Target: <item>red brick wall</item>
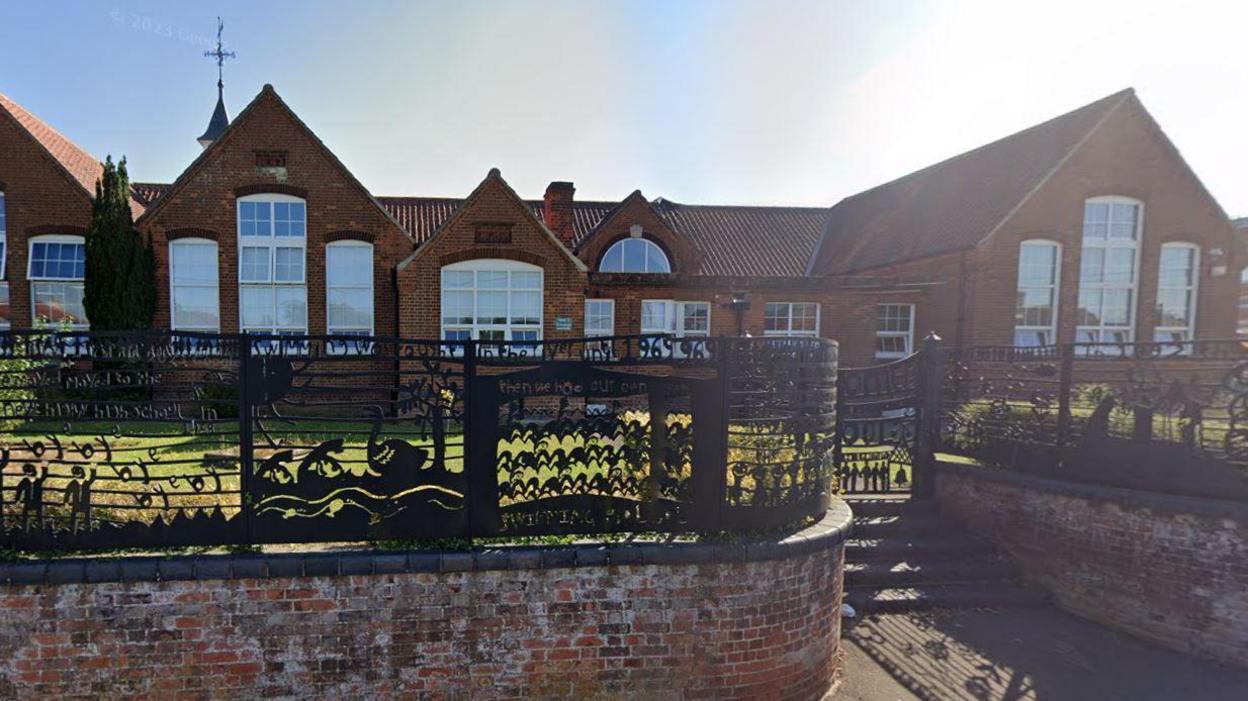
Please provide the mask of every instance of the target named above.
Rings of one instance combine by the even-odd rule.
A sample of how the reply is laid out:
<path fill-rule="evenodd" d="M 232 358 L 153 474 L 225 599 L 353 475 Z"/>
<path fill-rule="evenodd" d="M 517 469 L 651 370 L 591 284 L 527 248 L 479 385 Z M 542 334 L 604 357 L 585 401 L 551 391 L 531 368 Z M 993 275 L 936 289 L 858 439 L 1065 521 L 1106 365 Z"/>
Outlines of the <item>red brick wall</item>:
<path fill-rule="evenodd" d="M 110 697 L 140 700 L 270 698 L 584 698 L 821 699 L 837 677 L 843 545 L 776 560 L 717 564 L 587 566 L 537 569 L 115 583 L 0 585 L 0 698 Z"/>
<path fill-rule="evenodd" d="M 1113 488 L 1066 484 L 1006 474 L 987 474 L 981 469 L 941 465 L 936 475 L 936 498 L 942 512 L 951 515 L 991 538 L 1017 561 L 1026 577 L 1050 591 L 1063 609 L 1180 651 L 1248 667 L 1248 505 L 1190 498 L 1153 495 Z"/>
<path fill-rule="evenodd" d="M 518 260 L 543 267 L 543 338 L 578 337 L 583 331 L 585 274 L 537 222 L 496 171 L 492 171 L 456 215 L 398 273 L 402 335 L 413 338 L 439 338 L 441 334 L 441 268 L 450 263 L 479 258 L 498 258 Z M 510 232 L 510 242 L 477 243 L 477 227 L 484 224 L 494 228 L 500 225 Z M 555 331 L 556 317 L 570 317 L 573 331 Z"/>
<path fill-rule="evenodd" d="M 0 115 L 0 190 L 4 190 L 7 219 L 7 256 L 4 279 L 9 281 L 11 306 L 9 320 L 14 327 L 29 327 L 32 320 L 29 285 L 26 281 L 28 241 L 31 232 L 43 234 L 57 233 L 83 235 L 90 223 L 91 206 L 88 194 L 59 167 L 31 138 L 4 115 Z"/>
<path fill-rule="evenodd" d="M 1119 195 L 1143 201 L 1143 230 L 1140 250 L 1136 341 L 1153 340 L 1159 255 L 1163 242 L 1180 241 L 1195 243 L 1201 247 L 1196 332 L 1199 338 L 1226 338 L 1234 335 L 1238 287 L 1232 228 L 1222 213 L 1205 197 L 1171 146 L 1163 140 L 1154 122 L 1133 101 L 1118 109 L 1052 178 L 1007 223 L 998 234 L 973 254 L 973 327 L 967 341 L 980 344 L 1012 343 L 1019 242 L 1031 238 L 1045 238 L 1062 242 L 1062 285 L 1059 303 L 1059 341 L 1074 341 L 1084 201 L 1092 196 Z M 1213 276 L 1214 267 L 1226 268 L 1224 274 Z"/>
<path fill-rule="evenodd" d="M 339 237 L 340 232 L 360 232 L 374 244 L 374 325 L 377 335 L 394 335 L 396 330 L 393 268 L 414 249 L 411 240 L 402 232 L 302 126 L 268 86 L 203 161 L 192 166 L 187 183 L 142 221 L 142 230 L 153 234 L 158 260 L 158 327 L 168 328 L 170 320 L 166 233 L 189 227 L 215 233 L 218 243 L 221 332 L 239 332 L 236 188 L 253 186 L 257 189 L 277 191 L 290 188 L 306 193 L 307 220 L 306 257 L 308 325 L 311 334 L 322 334 L 326 331 L 325 245 Z M 287 165 L 280 175 L 257 167 L 256 151 L 286 151 Z"/>

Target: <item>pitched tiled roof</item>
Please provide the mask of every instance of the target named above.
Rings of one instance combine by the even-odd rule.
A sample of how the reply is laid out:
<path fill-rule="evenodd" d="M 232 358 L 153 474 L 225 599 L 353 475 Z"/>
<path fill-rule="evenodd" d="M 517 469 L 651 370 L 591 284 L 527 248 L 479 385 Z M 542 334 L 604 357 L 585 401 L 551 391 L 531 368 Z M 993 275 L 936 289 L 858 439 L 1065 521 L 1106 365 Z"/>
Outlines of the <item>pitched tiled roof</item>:
<path fill-rule="evenodd" d="M 710 275 L 737 276 L 802 276 L 816 247 L 829 212 L 826 207 L 683 205 L 660 199 L 654 204 L 660 215 L 676 233 L 687 238 L 702 257 L 700 273 Z"/>
<path fill-rule="evenodd" d="M 0 107 L 8 112 L 66 171 L 75 180 L 89 193 L 93 195 L 96 181 L 102 176 L 103 168 L 99 160 L 5 95 L 0 92 Z"/>
<path fill-rule="evenodd" d="M 422 243 L 448 219 L 463 202 L 463 198 L 411 197 L 380 196 L 378 200 L 418 243 Z M 618 203 L 593 201 L 577 201 L 573 207 L 573 224 L 577 242 L 583 239 Z M 525 202 L 539 219 L 543 218 L 544 203 L 540 200 L 526 200 Z"/>
<path fill-rule="evenodd" d="M 131 182 L 131 188 L 132 198 L 139 202 L 143 207 L 150 206 L 155 200 L 164 195 L 166 191 L 170 188 L 170 184 L 160 183 L 147 183 Z"/>
<path fill-rule="evenodd" d="M 8 112 L 26 132 L 30 134 L 49 155 L 64 168 L 67 174 L 83 188 L 90 197 L 94 196 L 96 182 L 103 176 L 103 166 L 100 160 L 79 146 L 2 93 L 0 93 L 0 108 Z M 133 216 L 137 218 L 143 212 L 146 202 L 141 201 L 132 194 L 130 203 Z"/>
<path fill-rule="evenodd" d="M 843 200 L 830 210 L 827 230 L 810 270 L 815 274 L 848 273 L 970 248 L 982 241 L 1054 171 L 1115 107 L 1134 95 L 1130 88 L 1028 129 Z"/>
<path fill-rule="evenodd" d="M 822 231 L 828 209 L 819 207 L 683 205 L 660 199 L 654 203 L 658 213 L 678 234 L 686 236 L 703 258 L 699 274 L 731 276 L 802 276 Z M 419 244 L 427 240 L 464 202 L 463 198 L 378 196 L 377 200 Z M 573 202 L 574 244 L 580 245 L 619 203 L 587 200 Z M 153 183 L 132 183 L 135 198 L 146 206 L 164 194 L 170 185 Z M 525 200 L 539 220 L 543 215 L 543 201 Z"/>
<path fill-rule="evenodd" d="M 702 256 L 701 274 L 732 276 L 801 276 L 819 238 L 827 212 L 827 208 L 683 205 L 659 199 L 654 205 L 660 216 L 679 234 L 685 236 Z M 448 218 L 464 200 L 456 198 L 381 197 L 377 198 L 418 242 L 422 242 Z M 574 244 L 579 245 L 607 216 L 619 203 L 602 201 L 574 201 L 573 208 Z M 542 219 L 543 205 L 542 200 L 526 200 L 536 215 Z"/>

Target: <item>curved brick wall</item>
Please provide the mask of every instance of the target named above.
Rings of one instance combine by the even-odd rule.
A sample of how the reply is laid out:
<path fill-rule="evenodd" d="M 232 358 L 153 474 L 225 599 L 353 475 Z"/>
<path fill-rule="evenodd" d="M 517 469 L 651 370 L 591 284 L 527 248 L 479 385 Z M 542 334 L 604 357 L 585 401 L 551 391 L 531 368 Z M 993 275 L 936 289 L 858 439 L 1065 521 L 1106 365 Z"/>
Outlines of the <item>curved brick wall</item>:
<path fill-rule="evenodd" d="M 785 539 L 733 545 L 698 544 L 496 549 L 465 553 L 379 553 L 55 561 L 0 566 L 0 698 L 124 697 L 128 699 L 347 698 L 596 698 L 820 699 L 839 674 L 838 659 L 843 552 L 850 519 L 849 509 L 837 500 L 821 523 Z"/>
<path fill-rule="evenodd" d="M 1232 664 L 1248 666 L 1248 504 L 1158 494 L 1111 487 L 1055 481 L 989 469 L 943 464 L 938 466 L 935 489 L 940 510 L 988 536 L 1012 556 L 1028 579 L 1048 589 L 1062 609 L 1180 651 Z"/>

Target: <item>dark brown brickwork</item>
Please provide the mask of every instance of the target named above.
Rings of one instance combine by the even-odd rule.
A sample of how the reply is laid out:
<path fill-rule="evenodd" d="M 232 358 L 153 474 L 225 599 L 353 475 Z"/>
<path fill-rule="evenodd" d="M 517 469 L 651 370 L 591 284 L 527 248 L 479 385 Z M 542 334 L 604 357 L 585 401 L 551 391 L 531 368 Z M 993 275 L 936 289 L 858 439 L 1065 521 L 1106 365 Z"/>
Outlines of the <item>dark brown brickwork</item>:
<path fill-rule="evenodd" d="M 370 236 L 374 247 L 374 313 L 376 334 L 385 336 L 397 333 L 393 270 L 414 248 L 409 238 L 373 201 L 270 89 L 266 88 L 238 118 L 232 128 L 203 154 L 167 196 L 140 221 L 142 230 L 154 236 L 158 261 L 158 327 L 169 327 L 169 294 L 167 233 L 191 227 L 225 233 L 218 238 L 221 332 L 239 332 L 238 295 L 237 197 L 251 194 L 272 193 L 293 195 L 307 200 L 307 293 L 309 333 L 320 334 L 326 332 L 325 245 L 352 231 L 350 238 L 365 240 Z M 256 166 L 256 151 L 285 151 L 286 164 L 279 174 Z"/>
<path fill-rule="evenodd" d="M 0 697 L 22 699 L 109 697 L 148 700 L 268 698 L 473 699 L 588 698 L 817 700 L 823 697 L 838 676 L 843 544 L 776 560 L 714 564 L 650 564 L 449 572 L 0 586 Z"/>
<path fill-rule="evenodd" d="M 967 344 L 1013 344 L 1018 245 L 1023 239 L 1044 238 L 1062 243 L 1058 342 L 1075 342 L 1076 317 L 1084 200 L 1094 196 L 1119 195 L 1139 199 L 1143 204 L 1143 229 L 1139 267 L 1136 341 L 1153 341 L 1159 257 L 1162 243 L 1182 241 L 1201 246 L 1196 335 L 1202 338 L 1228 338 L 1235 334 L 1239 285 L 1236 241 L 1229 221 L 1206 194 L 1145 110 L 1125 104 L 1020 208 L 989 239 L 973 250 L 870 271 L 871 275 L 920 275 L 945 282 L 948 293 L 934 296 L 919 311 L 919 332 L 934 331 L 953 342 Z M 843 341 L 842 348 L 852 353 L 852 345 Z"/>
<path fill-rule="evenodd" d="M 525 262 L 543 267 L 543 338 L 576 337 L 582 333 L 586 275 L 577 262 L 540 223 L 495 170 L 490 173 L 456 215 L 404 265 L 398 274 L 402 335 L 415 338 L 438 338 L 441 333 L 440 312 L 441 268 L 452 263 L 478 258 L 499 258 Z M 496 228 L 504 224 L 510 225 L 511 243 L 477 244 L 477 230 L 482 223 Z M 572 320 L 572 331 L 556 331 L 555 320 L 564 316 Z"/>
<path fill-rule="evenodd" d="M 1148 494 L 1113 488 L 1069 485 L 1006 474 L 993 476 L 980 469 L 941 466 L 936 481 L 936 498 L 941 510 L 991 537 L 1018 562 L 1026 577 L 1050 591 L 1063 609 L 1180 651 L 1248 667 L 1248 505 Z"/>
<path fill-rule="evenodd" d="M 30 287 L 26 280 L 28 240 L 31 236 L 45 234 L 67 234 L 82 235 L 90 224 L 91 206 L 88 193 L 36 144 L 27 133 L 7 118 L 7 114 L 0 114 L 0 182 L 4 183 L 5 204 L 7 217 L 7 251 L 4 276 L 10 287 L 10 322 L 17 328 L 31 325 Z"/>
<path fill-rule="evenodd" d="M 668 256 L 673 272 L 679 274 L 698 270 L 699 262 L 697 254 L 688 240 L 676 234 L 658 214 L 650 203 L 638 192 L 634 192 L 613 212 L 577 250 L 578 254 L 592 270 L 597 270 L 602 257 L 610 246 L 620 240 L 629 237 L 633 224 L 642 227 L 642 235 L 660 246 Z"/>
<path fill-rule="evenodd" d="M 885 302 L 915 303 L 914 346 L 931 331 L 953 344 L 1006 344 L 1013 340 L 1018 243 L 1029 238 L 1047 238 L 1063 243 L 1059 342 L 1074 341 L 1083 201 L 1088 197 L 1116 193 L 1143 201 L 1143 239 L 1137 305 L 1136 340 L 1153 339 L 1158 255 L 1164 241 L 1188 241 L 1201 246 L 1197 336 L 1208 338 L 1234 334 L 1241 249 L 1233 239 L 1231 225 L 1186 168 L 1176 151 L 1135 98 L 1124 101 L 1051 177 L 985 241 L 975 248 L 857 272 L 853 281 L 842 277 L 726 278 L 688 274 L 700 267 L 708 242 L 694 246 L 690 237 L 675 231 L 639 191 L 626 197 L 575 250 L 589 274 L 580 270 L 530 216 L 533 203 L 520 203 L 502 179 L 480 192 L 411 265 L 396 274 L 397 265 L 413 252 L 413 242 L 267 86 L 224 136 L 199 159 L 141 223 L 141 230 L 154 235 L 160 265 L 158 326 L 168 326 L 167 240 L 193 234 L 218 241 L 222 332 L 238 331 L 236 200 L 241 195 L 269 192 L 302 196 L 308 203 L 308 321 L 311 334 L 325 331 L 324 245 L 344 238 L 375 243 L 375 314 L 377 334 L 431 337 L 440 332 L 439 267 L 478 256 L 527 261 L 545 268 L 545 338 L 583 334 L 583 301 L 587 296 L 616 298 L 616 333 L 638 334 L 642 298 L 712 302 L 712 333 L 736 334 L 737 318 L 728 305 L 735 294 L 748 293 L 751 303 L 740 329 L 755 336 L 764 333 L 763 314 L 767 300 L 821 303 L 821 334 L 840 340 L 843 362 L 856 365 L 875 363 L 875 305 Z M 30 322 L 29 287 L 25 280 L 26 239 L 30 234 L 84 232 L 90 209 L 85 193 L 10 120 L 0 120 L 0 181 L 7 185 L 9 243 L 6 277 L 11 281 L 12 318 L 19 327 Z M 605 248 L 629 234 L 633 224 L 670 254 L 675 276 L 605 276 L 594 272 Z M 572 183 L 554 182 L 541 211 L 553 233 L 566 244 L 575 239 Z M 573 331 L 555 331 L 555 318 L 571 318 Z M 875 280 L 866 288 L 857 283 L 860 276 Z"/>

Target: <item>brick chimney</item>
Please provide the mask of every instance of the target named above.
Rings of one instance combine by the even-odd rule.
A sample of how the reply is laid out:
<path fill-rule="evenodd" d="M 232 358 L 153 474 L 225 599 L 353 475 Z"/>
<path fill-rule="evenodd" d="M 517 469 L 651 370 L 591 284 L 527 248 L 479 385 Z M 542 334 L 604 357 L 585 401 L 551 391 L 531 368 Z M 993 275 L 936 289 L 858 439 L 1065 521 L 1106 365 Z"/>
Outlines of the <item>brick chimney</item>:
<path fill-rule="evenodd" d="M 544 197 L 543 219 L 547 227 L 570 249 L 573 245 L 575 234 L 573 222 L 573 198 L 575 190 L 573 182 L 553 181 L 548 185 Z"/>

